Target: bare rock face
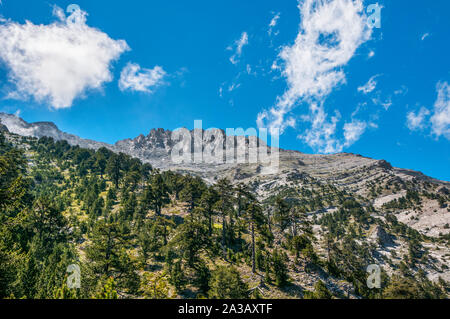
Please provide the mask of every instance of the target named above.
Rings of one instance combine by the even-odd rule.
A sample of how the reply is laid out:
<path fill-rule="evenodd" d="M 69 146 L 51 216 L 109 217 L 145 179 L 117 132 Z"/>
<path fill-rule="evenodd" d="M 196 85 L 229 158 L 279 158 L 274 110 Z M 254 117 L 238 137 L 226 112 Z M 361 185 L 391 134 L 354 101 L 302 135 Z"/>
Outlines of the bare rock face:
<path fill-rule="evenodd" d="M 381 226 L 377 225 L 372 231 L 369 236 L 369 239 L 385 247 L 388 246 L 392 246 L 394 243 L 392 236 L 387 233 L 386 232 Z"/>
<path fill-rule="evenodd" d="M 7 127 L 0 122 L 0 133 L 5 133 L 3 132 L 9 133 L 9 131 Z"/>

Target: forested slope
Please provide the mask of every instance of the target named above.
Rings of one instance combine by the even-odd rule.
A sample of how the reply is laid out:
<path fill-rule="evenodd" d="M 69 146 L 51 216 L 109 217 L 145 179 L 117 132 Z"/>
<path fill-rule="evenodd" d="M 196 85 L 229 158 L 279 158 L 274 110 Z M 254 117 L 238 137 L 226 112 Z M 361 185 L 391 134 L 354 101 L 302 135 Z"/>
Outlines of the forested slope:
<path fill-rule="evenodd" d="M 0 298 L 448 298 L 449 284 L 438 275 L 448 273 L 450 236 L 446 235 L 430 238 L 400 222 L 392 211 L 398 207 L 420 206 L 421 198 L 431 196 L 446 208 L 450 200 L 449 193 L 436 195 L 426 191 L 418 192 L 405 186 L 406 196 L 376 208 L 356 196 L 331 184 L 313 179 L 302 181 L 303 185 L 290 184 L 262 197 L 255 192 L 256 185 L 233 184 L 224 178 L 211 187 L 199 178 L 154 170 L 151 166 L 124 154 L 116 154 L 104 148 L 95 151 L 71 146 L 66 142 L 44 137 L 40 139 L 22 137 L 4 132 L 0 137 Z M 382 284 L 380 289 L 368 289 L 366 268 L 372 263 L 382 267 Z M 70 289 L 67 285 L 68 265 L 79 265 L 81 272 L 81 289 Z M 335 208 L 311 215 L 325 206 Z M 437 274 L 436 280 L 429 281 L 430 273 Z M 445 251 L 444 255 L 436 256 L 436 251 Z"/>

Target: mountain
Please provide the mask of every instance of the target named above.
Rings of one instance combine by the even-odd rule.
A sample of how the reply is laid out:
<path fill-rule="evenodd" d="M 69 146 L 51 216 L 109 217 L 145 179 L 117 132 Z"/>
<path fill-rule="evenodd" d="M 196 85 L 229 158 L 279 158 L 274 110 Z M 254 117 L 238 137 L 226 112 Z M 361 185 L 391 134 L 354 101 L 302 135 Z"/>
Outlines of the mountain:
<path fill-rule="evenodd" d="M 391 201 L 404 197 L 407 191 L 406 185 L 411 185 L 414 189 L 422 191 L 429 189 L 427 185 L 432 185 L 436 192 L 450 189 L 450 183 L 434 179 L 416 171 L 392 167 L 387 161 L 367 158 L 360 155 L 345 153 L 329 155 L 315 155 L 279 149 L 279 169 L 273 172 L 265 172 L 265 164 L 240 164 L 188 163 L 174 164 L 170 155 L 176 144 L 172 139 L 172 131 L 161 129 L 152 129 L 147 136 L 141 135 L 135 138 L 119 141 L 113 145 L 85 139 L 60 131 L 54 123 L 46 122 L 28 123 L 15 115 L 0 113 L 0 122 L 12 133 L 19 135 L 39 138 L 45 136 L 58 140 L 66 140 L 70 145 L 97 150 L 104 147 L 115 152 L 121 152 L 151 164 L 155 168 L 189 174 L 201 177 L 208 183 L 212 184 L 219 179 L 225 177 L 236 183 L 252 185 L 261 198 L 267 198 L 282 189 L 297 186 L 305 186 L 313 184 L 328 184 L 367 200 L 367 204 L 380 208 Z M 436 236 L 440 233 L 449 233 L 445 227 L 450 221 L 450 213 L 445 209 L 429 204 L 430 211 L 417 213 L 417 217 L 412 219 L 407 210 L 399 214 L 400 219 L 423 233 Z M 246 137 L 245 144 L 248 148 L 245 153 L 246 160 L 255 145 L 258 147 L 267 145 L 262 141 Z M 208 149 L 214 144 L 214 140 L 205 138 L 202 149 Z M 197 134 L 203 135 L 204 131 L 190 131 L 192 141 Z M 238 144 L 234 136 L 235 153 L 234 157 L 236 161 Z M 426 200 L 425 205 L 433 200 Z M 273 151 L 269 147 L 267 152 Z"/>
<path fill-rule="evenodd" d="M 0 123 L 7 127 L 10 132 L 18 135 L 38 138 L 45 137 L 52 137 L 55 141 L 65 140 L 73 146 L 79 146 L 83 148 L 96 149 L 103 147 L 111 148 L 108 144 L 89 140 L 80 138 L 74 135 L 60 131 L 54 123 L 50 122 L 44 122 L 28 123 L 16 115 L 4 113 L 0 112 Z"/>
<path fill-rule="evenodd" d="M 192 204 L 209 198 L 208 188 L 224 176 L 234 184 L 246 184 L 248 189 L 223 185 L 225 190 L 233 189 L 234 194 L 228 199 L 236 214 L 222 215 L 218 200 L 213 197 L 208 227 L 204 228 L 216 244 L 223 242 L 224 230 L 232 229 L 230 242 L 235 242 L 235 235 L 242 239 L 240 254 L 231 256 L 229 262 L 235 258 L 241 275 L 254 287 L 260 287 L 266 296 L 281 298 L 303 295 L 303 288 L 312 291 L 321 279 L 337 295 L 369 296 L 364 291 L 367 265 L 378 265 L 394 284 L 399 277 L 416 278 L 422 288 L 414 288 L 413 296 L 422 296 L 434 289 L 426 280 L 437 283 L 450 281 L 450 183 L 434 179 L 419 172 L 394 167 L 386 161 L 367 158 L 357 154 L 312 155 L 299 152 L 267 147 L 263 141 L 253 137 L 224 137 L 224 131 L 205 132 L 201 130 L 185 131 L 187 142 L 184 146 L 201 151 L 205 159 L 212 160 L 207 154 L 216 146 L 217 160 L 226 158 L 225 153 L 231 155 L 232 162 L 226 163 L 209 161 L 178 163 L 171 156 L 181 150 L 173 131 L 154 129 L 148 134 L 110 144 L 87 140 L 61 131 L 51 122 L 28 123 L 14 115 L 0 113 L 0 132 L 11 143 L 1 143 L 7 150 L 10 144 L 23 149 L 28 165 L 27 173 L 36 192 L 44 194 L 56 194 L 55 201 L 66 215 L 77 221 L 81 233 L 75 244 L 81 253 L 96 239 L 89 225 L 98 218 L 102 220 L 105 212 L 132 220 L 144 212 L 146 218 L 153 216 L 153 210 L 140 205 L 153 200 L 145 188 L 147 183 L 158 189 L 171 188 L 170 195 L 160 214 L 173 221 L 170 238 L 175 244 L 182 233 L 185 243 L 194 237 L 184 225 L 196 226 L 189 218 L 203 210 L 194 211 Z M 248 244 L 251 240 L 245 214 L 241 215 L 239 189 L 257 199 L 267 222 L 260 230 L 257 261 L 262 272 L 280 257 L 288 264 L 288 275 L 293 284 L 287 289 L 279 289 L 270 284 L 261 284 L 261 277 L 252 275 L 248 262 L 251 255 Z M 238 164 L 239 160 L 249 162 L 255 151 L 272 159 L 270 163 Z M 296 234 L 296 229 L 305 226 L 312 237 L 308 247 Z M 48 140 L 39 141 L 21 136 L 42 137 L 47 136 L 57 140 L 67 140 L 75 148 Z M 163 172 L 154 171 L 150 179 L 148 169 L 138 165 L 132 156 L 159 169 Z M 130 156 L 116 156 L 111 152 L 87 152 L 85 148 L 97 150 L 104 147 L 116 153 L 121 152 Z M 222 262 L 222 248 L 218 244 L 214 251 L 220 256 L 214 262 Z M 153 226 L 150 233 L 138 239 L 156 238 Z M 275 257 L 279 248 L 286 256 Z M 200 176 L 202 181 L 184 175 Z M 399 284 L 400 291 L 402 295 L 405 284 Z M 171 174 L 168 169 L 182 174 Z M 306 271 L 310 264 L 316 265 Z M 10 159 L 1 163 L 14 162 Z"/>

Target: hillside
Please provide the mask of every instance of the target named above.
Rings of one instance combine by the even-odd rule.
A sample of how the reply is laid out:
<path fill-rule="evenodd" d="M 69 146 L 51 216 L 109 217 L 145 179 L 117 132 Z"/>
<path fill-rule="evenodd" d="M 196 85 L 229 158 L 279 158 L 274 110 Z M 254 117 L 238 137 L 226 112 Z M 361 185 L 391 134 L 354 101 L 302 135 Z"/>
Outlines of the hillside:
<path fill-rule="evenodd" d="M 351 154 L 309 155 L 280 149 L 280 174 L 262 175 L 260 165 L 170 165 L 170 131 L 154 130 L 148 135 L 110 145 L 86 140 L 59 131 L 52 123 L 29 124 L 14 116 L 0 114 L 5 139 L 0 150 L 2 180 L 0 265 L 0 297 L 52 298 L 57 297 L 109 297 L 116 292 L 120 298 L 262 297 L 283 298 L 438 298 L 447 296 L 450 279 L 450 195 L 448 183 L 435 180 L 417 172 L 395 168 L 388 163 Z M 64 285 L 66 266 L 73 263 L 80 264 L 82 271 L 82 289 L 75 294 Z M 382 267 L 382 285 L 380 289 L 368 289 L 366 268 L 373 263 Z"/>

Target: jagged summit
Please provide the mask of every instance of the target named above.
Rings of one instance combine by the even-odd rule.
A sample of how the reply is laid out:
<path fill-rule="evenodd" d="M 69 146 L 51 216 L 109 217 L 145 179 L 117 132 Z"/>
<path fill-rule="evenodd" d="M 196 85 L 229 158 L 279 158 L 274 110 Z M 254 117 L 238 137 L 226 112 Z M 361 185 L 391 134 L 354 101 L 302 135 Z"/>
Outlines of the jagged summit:
<path fill-rule="evenodd" d="M 0 112 L 0 122 L 10 132 L 14 134 L 39 138 L 46 136 L 59 140 L 65 140 L 72 145 L 77 145 L 84 148 L 97 149 L 105 147 L 115 152 L 122 152 L 140 159 L 144 162 L 152 164 L 156 168 L 182 171 L 200 176 L 210 182 L 224 176 L 234 180 L 249 182 L 256 178 L 260 178 L 261 165 L 255 164 L 174 164 L 171 159 L 171 152 L 176 143 L 172 139 L 172 131 L 161 128 L 151 130 L 147 136 L 142 134 L 135 138 L 119 141 L 113 145 L 81 138 L 75 135 L 63 132 L 53 123 L 47 122 L 28 123 L 19 117 L 15 115 Z M 357 154 L 343 153 L 331 155 L 314 155 L 280 149 L 280 164 L 279 173 L 272 177 L 271 181 L 275 180 L 282 184 L 292 176 L 305 175 L 325 181 L 332 181 L 336 184 L 355 189 L 362 188 L 363 184 L 375 179 L 385 173 L 402 179 L 419 179 L 434 182 L 439 182 L 418 172 L 395 168 L 387 161 L 370 159 Z M 266 145 L 263 141 L 248 136 L 245 140 L 245 146 L 252 147 Z M 213 137 L 208 138 L 205 130 L 200 131 L 204 135 L 203 148 L 207 148 L 216 142 Z M 189 131 L 193 138 L 200 130 L 196 129 Z M 225 134 L 224 130 L 218 130 L 219 133 Z M 236 146 L 238 137 L 234 137 Z M 449 183 L 444 182 L 448 187 Z"/>

